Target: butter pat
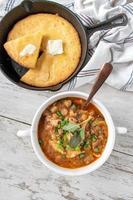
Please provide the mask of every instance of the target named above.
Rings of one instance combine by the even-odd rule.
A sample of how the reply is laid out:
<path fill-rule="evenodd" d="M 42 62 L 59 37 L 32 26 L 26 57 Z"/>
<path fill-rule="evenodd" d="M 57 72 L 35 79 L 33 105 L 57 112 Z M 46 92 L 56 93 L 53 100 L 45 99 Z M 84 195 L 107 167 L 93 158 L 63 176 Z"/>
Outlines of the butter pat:
<path fill-rule="evenodd" d="M 54 55 L 63 54 L 64 50 L 63 52 L 63 44 L 62 40 L 48 40 L 47 49 L 48 53 L 52 55 Z"/>
<path fill-rule="evenodd" d="M 29 45 L 26 45 L 24 49 L 20 52 L 19 56 L 22 57 L 26 56 L 27 55 L 31 55 L 35 52 L 36 48 L 36 46 L 32 44 L 27 44 Z"/>

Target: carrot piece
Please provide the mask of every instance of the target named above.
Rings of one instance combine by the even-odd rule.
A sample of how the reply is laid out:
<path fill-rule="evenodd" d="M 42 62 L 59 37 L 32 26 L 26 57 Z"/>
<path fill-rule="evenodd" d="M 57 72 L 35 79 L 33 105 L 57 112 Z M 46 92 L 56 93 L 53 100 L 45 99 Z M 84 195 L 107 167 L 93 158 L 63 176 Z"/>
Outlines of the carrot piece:
<path fill-rule="evenodd" d="M 74 99 L 73 102 L 74 103 L 78 105 L 81 105 L 83 103 L 82 99 Z"/>

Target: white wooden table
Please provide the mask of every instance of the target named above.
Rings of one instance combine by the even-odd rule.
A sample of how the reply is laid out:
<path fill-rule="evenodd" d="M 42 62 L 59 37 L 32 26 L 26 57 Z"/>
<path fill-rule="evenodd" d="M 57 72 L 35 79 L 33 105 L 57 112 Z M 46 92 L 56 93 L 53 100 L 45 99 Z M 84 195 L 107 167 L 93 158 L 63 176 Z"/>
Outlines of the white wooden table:
<path fill-rule="evenodd" d="M 18 138 L 15 133 L 20 129 L 24 129 L 29 128 L 34 114 L 36 110 L 47 98 L 53 94 L 25 90 L 14 85 L 10 82 L 0 73 L 0 200 L 133 200 L 133 93 L 123 93 L 104 85 L 100 92 L 97 94 L 97 98 L 103 102 L 107 107 L 112 115 L 114 121 L 117 126 L 125 126 L 129 129 L 127 135 L 117 135 L 114 150 L 108 161 L 98 170 L 85 176 L 75 177 L 64 177 L 56 174 L 50 171 L 44 166 L 39 161 L 34 153 L 31 145 L 30 138 Z M 78 89 L 82 91 L 89 91 L 89 87 L 88 85 Z"/>
<path fill-rule="evenodd" d="M 49 93 L 30 91 L 18 87 L 9 82 L 0 72 L 0 200 L 133 200 L 133 93 L 123 93 L 104 85 L 100 92 L 97 94 L 97 98 L 103 102 L 110 112 L 117 126 L 124 126 L 128 128 L 128 133 L 125 135 L 117 135 L 114 149 L 108 161 L 98 170 L 88 175 L 77 177 L 66 177 L 58 175 L 50 171 L 40 163 L 33 152 L 30 140 L 30 138 L 18 138 L 15 133 L 20 129 L 24 129 L 29 128 L 33 117 L 37 109 L 46 99 L 50 97 L 54 93 Z M 77 89 L 88 93 L 90 87 L 87 85 Z M 62 0 L 58 0 L 60 3 Z M 67 4 L 68 0 L 65 0 Z"/>

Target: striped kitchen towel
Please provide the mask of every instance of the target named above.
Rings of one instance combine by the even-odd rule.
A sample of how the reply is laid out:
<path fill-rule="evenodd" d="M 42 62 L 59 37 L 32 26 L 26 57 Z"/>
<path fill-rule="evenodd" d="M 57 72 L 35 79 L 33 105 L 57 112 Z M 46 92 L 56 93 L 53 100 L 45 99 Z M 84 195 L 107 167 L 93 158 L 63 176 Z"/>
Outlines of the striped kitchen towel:
<path fill-rule="evenodd" d="M 112 63 L 113 67 L 113 72 L 107 80 L 107 84 L 123 91 L 133 91 L 133 31 L 133 0 L 74 0 L 56 0 L 56 2 L 60 3 L 66 6 L 78 14 L 85 26 L 90 27 L 99 22 L 107 19 L 111 17 L 120 13 L 125 13 L 128 18 L 128 24 L 124 27 L 119 27 L 104 31 L 99 31 L 93 34 L 91 38 L 88 42 L 88 56 L 90 59 L 87 64 L 79 74 L 61 89 L 64 90 L 70 90 L 74 88 L 93 81 L 96 75 L 100 68 L 104 63 L 108 62 Z M 21 2 L 20 0 L 0 0 L 0 16 L 2 17 L 10 10 Z"/>

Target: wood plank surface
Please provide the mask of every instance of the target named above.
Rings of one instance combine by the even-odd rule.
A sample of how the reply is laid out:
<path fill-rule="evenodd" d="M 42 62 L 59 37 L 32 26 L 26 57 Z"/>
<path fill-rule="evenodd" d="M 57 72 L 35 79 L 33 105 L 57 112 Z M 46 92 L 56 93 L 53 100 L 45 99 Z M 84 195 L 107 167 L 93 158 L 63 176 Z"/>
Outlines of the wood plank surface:
<path fill-rule="evenodd" d="M 50 171 L 40 163 L 33 152 L 30 141 L 30 138 L 18 138 L 16 135 L 17 130 L 20 129 L 29 128 L 29 126 L 22 123 L 17 122 L 1 117 L 0 120 L 0 139 L 1 143 L 0 148 L 0 156 L 1 160 L 0 165 L 0 199 L 3 200 L 70 200 L 104 200 L 102 199 L 111 200 L 132 200 L 133 194 L 132 185 L 133 187 L 133 156 L 128 156 L 122 153 L 114 151 L 108 161 L 98 170 L 90 174 L 84 176 L 74 177 L 67 177 L 58 175 Z"/>
<path fill-rule="evenodd" d="M 55 94 L 55 93 L 51 92 L 47 92 L 39 91 L 41 92 L 34 91 L 30 91 L 19 87 L 15 85 L 10 82 L 1 74 L 0 75 L 0 116 L 2 116 L 26 123 L 31 124 L 32 122 L 33 117 L 35 113 L 38 108 L 46 99 Z M 133 155 L 133 119 L 133 97 L 132 93 L 124 93 L 120 91 L 114 89 L 106 85 L 104 85 L 101 89 L 96 96 L 96 98 L 100 100 L 108 109 L 111 114 L 113 119 L 116 126 L 124 126 L 128 128 L 128 133 L 125 135 L 118 135 L 117 133 L 116 141 L 115 150 L 132 155 Z M 91 87 L 90 85 L 86 85 L 82 87 L 77 89 L 75 89 L 85 92 L 89 92 Z"/>

